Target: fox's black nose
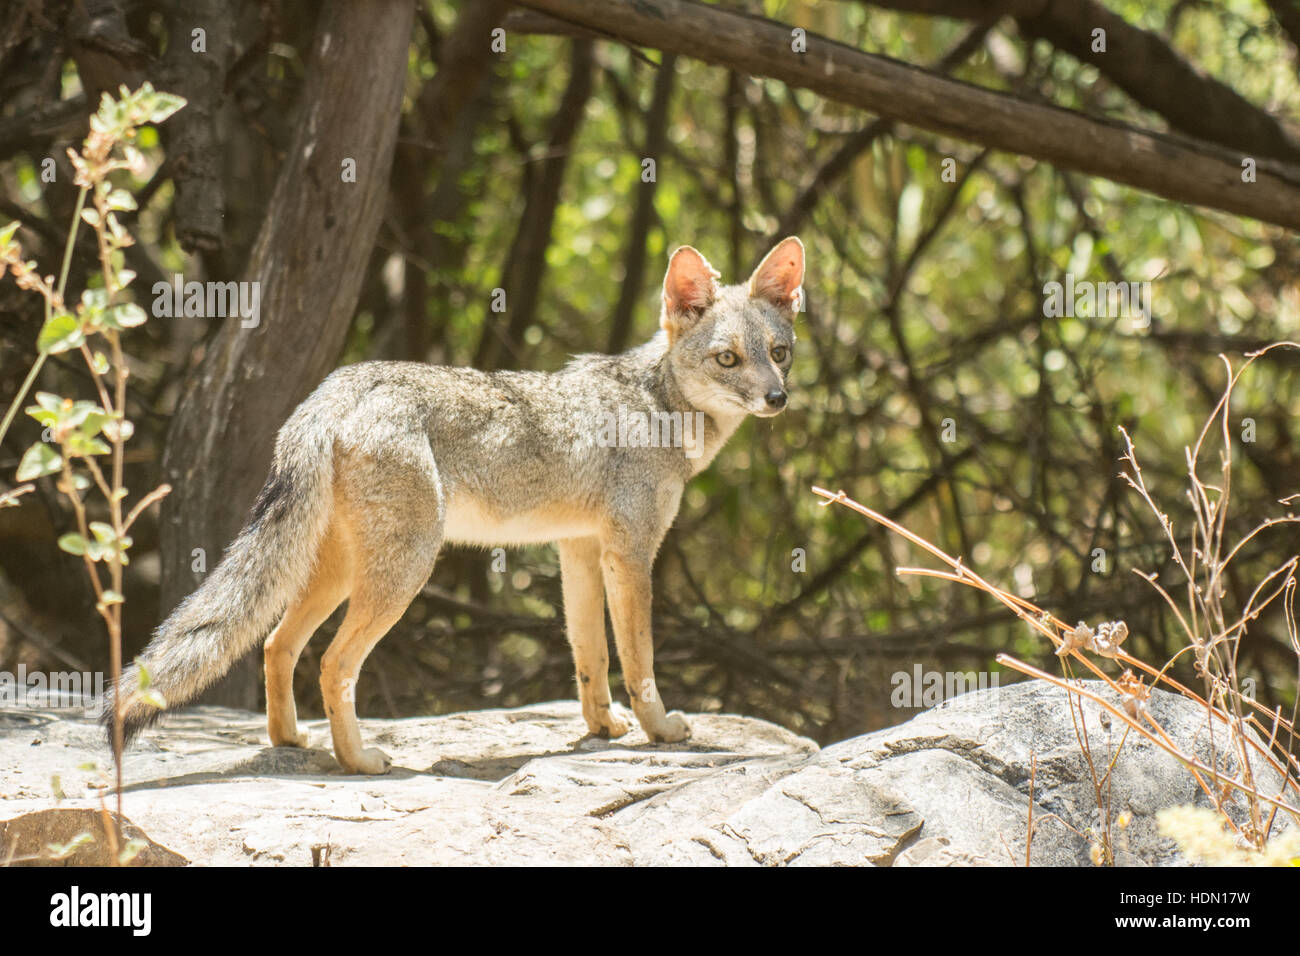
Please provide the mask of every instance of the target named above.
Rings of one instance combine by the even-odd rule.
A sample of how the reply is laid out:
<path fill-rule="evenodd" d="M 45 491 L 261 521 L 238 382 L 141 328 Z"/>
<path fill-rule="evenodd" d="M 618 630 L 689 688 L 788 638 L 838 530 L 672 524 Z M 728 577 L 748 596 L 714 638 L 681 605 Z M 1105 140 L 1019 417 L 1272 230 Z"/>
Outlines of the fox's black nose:
<path fill-rule="evenodd" d="M 766 396 L 766 403 L 770 408 L 779 409 L 783 408 L 787 401 L 787 394 L 783 391 L 775 390 L 770 392 Z"/>

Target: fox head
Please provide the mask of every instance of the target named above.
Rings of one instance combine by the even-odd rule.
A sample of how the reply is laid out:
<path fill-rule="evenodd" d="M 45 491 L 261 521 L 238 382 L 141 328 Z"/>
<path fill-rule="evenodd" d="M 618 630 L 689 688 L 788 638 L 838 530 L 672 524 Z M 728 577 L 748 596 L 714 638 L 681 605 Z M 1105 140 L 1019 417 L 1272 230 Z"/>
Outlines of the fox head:
<path fill-rule="evenodd" d="M 772 248 L 745 284 L 718 286 L 719 274 L 695 248 L 683 245 L 672 254 L 664 281 L 660 324 L 668 340 L 666 360 L 683 395 L 696 408 L 715 417 L 732 418 L 746 413 L 767 417 L 781 413 L 787 402 L 785 382 L 793 357 L 795 312 L 799 311 L 804 273 L 804 250 L 799 238 L 788 237 Z"/>

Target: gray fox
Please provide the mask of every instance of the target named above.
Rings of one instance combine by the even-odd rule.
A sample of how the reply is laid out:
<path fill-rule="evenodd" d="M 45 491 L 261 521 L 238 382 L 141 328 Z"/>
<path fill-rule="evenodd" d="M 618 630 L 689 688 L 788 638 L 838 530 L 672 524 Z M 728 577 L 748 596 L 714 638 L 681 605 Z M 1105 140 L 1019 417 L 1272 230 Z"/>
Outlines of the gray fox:
<path fill-rule="evenodd" d="M 320 680 L 336 758 L 346 772 L 386 773 L 391 760 L 377 748 L 363 748 L 355 711 L 354 685 L 364 660 L 428 581 L 443 543 L 508 546 L 557 542 L 567 631 L 575 662 L 582 713 L 592 734 L 618 738 L 630 728 L 612 709 L 603 611 L 606 594 L 631 709 L 650 740 L 683 741 L 691 732 L 680 712 L 667 713 L 654 684 L 650 568 L 678 508 L 685 483 L 706 467 L 747 415 L 772 416 L 784 410 L 804 274 L 804 246 L 793 236 L 772 248 L 745 284 L 719 286 L 718 274 L 698 251 L 686 245 L 672 253 L 663 284 L 660 331 L 647 343 L 619 355 L 578 355 L 558 372 L 484 371 L 407 362 L 369 361 L 337 369 L 298 407 L 279 431 L 270 473 L 245 526 L 206 581 L 159 626 L 140 658 L 169 709 L 193 699 L 266 635 L 264 656 L 269 737 L 274 746 L 307 746 L 307 735 L 299 727 L 291 682 L 297 659 L 313 633 L 345 599 L 346 616 L 322 660 Z M 160 710 L 137 694 L 138 670 L 133 664 L 104 702 L 103 720 L 110 726 L 116 694 L 122 693 L 127 740 L 156 719 Z"/>

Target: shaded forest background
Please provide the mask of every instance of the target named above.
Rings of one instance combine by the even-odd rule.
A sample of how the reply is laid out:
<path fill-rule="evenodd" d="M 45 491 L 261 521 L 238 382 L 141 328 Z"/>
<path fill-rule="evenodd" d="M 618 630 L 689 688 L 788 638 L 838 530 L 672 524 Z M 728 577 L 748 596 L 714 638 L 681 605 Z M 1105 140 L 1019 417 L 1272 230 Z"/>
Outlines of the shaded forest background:
<path fill-rule="evenodd" d="M 21 219 L 20 237 L 45 272 L 56 271 L 76 193 L 64 149 L 80 141 L 99 92 L 148 80 L 191 104 L 149 137 L 129 259 L 141 304 L 156 281 L 261 281 L 262 323 L 254 330 L 217 318 L 157 318 L 124 338 L 131 365 L 129 486 L 135 494 L 169 480 L 176 491 L 137 525 L 126 589 L 125 654 L 138 653 L 156 622 L 193 588 L 240 525 L 265 475 L 275 432 L 293 406 L 335 365 L 375 358 L 554 370 L 576 352 L 622 350 L 655 331 L 662 269 L 676 244 L 696 245 L 731 282 L 743 279 L 775 238 L 800 235 L 810 267 L 786 414 L 746 424 L 688 492 L 654 570 L 658 686 L 674 708 L 760 715 L 826 742 L 904 719 L 889 702 L 893 672 L 993 670 L 1000 650 L 1054 670 L 1050 647 L 984 597 L 942 581 L 896 578 L 894 565 L 925 563 L 903 543 L 845 510 L 820 508 L 812 484 L 849 492 L 1066 620 L 1127 620 L 1131 651 L 1159 664 L 1181 647 L 1169 610 L 1134 568 L 1177 581 L 1159 525 L 1117 477 L 1123 425 L 1178 533 L 1186 532 L 1184 454 L 1225 383 L 1219 359 L 1300 335 L 1297 220 L 1300 3 L 951 0 L 756 2 L 727 7 L 677 2 L 392 2 L 7 0 L 0 26 L 0 220 Z M 436 713 L 574 697 L 554 547 L 509 551 L 504 572 L 483 552 L 447 550 L 423 594 L 369 660 L 357 691 L 361 717 Z M 47 478 L 18 507 L 0 511 L 0 669 L 105 670 L 108 651 L 81 563 L 53 546 L 72 518 Z M 1238 464 L 1232 525 L 1242 535 L 1300 489 L 1298 353 L 1275 350 L 1256 364 L 1235 394 Z M 815 90 L 843 54 L 813 40 L 785 66 L 761 44 L 796 28 L 920 68 L 891 93 L 888 61 L 873 93 Z M 1109 315 L 1045 316 L 1044 286 L 1069 274 L 1077 281 L 1153 283 L 1150 326 Z M 1241 645 L 1240 667 L 1267 705 L 1295 706 L 1297 660 L 1278 612 L 1255 621 Z M 0 282 L 0 394 L 6 407 L 35 358 L 40 303 Z M 1256 537 L 1240 558 L 1228 604 L 1241 608 L 1262 576 L 1297 549 L 1284 527 Z M 260 653 L 239 666 L 208 699 L 260 708 Z M 318 635 L 296 674 L 301 712 L 320 716 Z M 78 362 L 53 360 L 37 387 L 70 395 L 90 390 Z M 943 112 L 973 89 L 1003 93 L 1007 111 L 951 117 Z M 23 420 L 0 446 L 3 487 L 39 426 Z M 1166 145 L 1128 160 L 1107 139 L 1128 125 Z M 1197 188 L 1201 168 L 1237 179 L 1247 157 L 1261 172 L 1241 190 Z M 638 36 L 650 12 L 723 31 Z M 97 267 L 90 235 L 73 256 L 72 289 Z M 1056 115 L 1092 120 L 1096 137 L 1040 124 Z M 948 107 L 909 101 L 947 76 Z M 491 310 L 495 288 L 506 290 L 507 311 Z M 1174 672 L 1195 683 L 1187 656 Z"/>

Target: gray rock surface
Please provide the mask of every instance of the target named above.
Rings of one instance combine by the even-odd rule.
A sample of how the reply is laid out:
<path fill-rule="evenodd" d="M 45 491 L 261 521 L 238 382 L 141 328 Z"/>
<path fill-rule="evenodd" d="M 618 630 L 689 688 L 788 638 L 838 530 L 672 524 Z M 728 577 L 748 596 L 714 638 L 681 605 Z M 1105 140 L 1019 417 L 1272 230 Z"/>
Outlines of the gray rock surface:
<path fill-rule="evenodd" d="M 124 814 L 158 844 L 141 862 L 172 862 L 167 849 L 199 865 L 425 865 L 1024 865 L 1032 759 L 1035 769 L 1033 865 L 1089 865 L 1089 832 L 1102 826 L 1090 772 L 1079 748 L 1063 692 L 1040 682 L 962 695 L 903 724 L 818 750 L 815 743 L 765 721 L 735 716 L 694 715 L 689 742 L 653 745 L 637 730 L 617 742 L 587 737 L 576 702 L 398 720 L 362 720 L 365 742 L 391 754 L 395 770 L 385 777 L 344 776 L 327 750 L 329 737 L 324 721 L 306 723 L 314 750 L 269 748 L 262 715 L 207 706 L 172 716 L 127 754 Z M 62 810 L 98 809 L 97 772 L 79 768 L 91 761 L 108 766 L 98 727 L 78 711 L 11 709 L 0 712 L 0 832 L 27 847 L 66 840 L 75 815 L 58 821 L 58 841 L 43 841 L 52 818 L 25 816 L 55 807 L 53 779 L 58 778 Z M 1183 863 L 1174 846 L 1156 833 L 1154 813 L 1164 806 L 1208 803 L 1188 773 L 1157 748 L 1131 733 L 1113 773 L 1110 818 L 1128 809 L 1133 822 L 1113 833 L 1119 863 L 1161 865 Z M 1151 710 L 1172 735 L 1210 754 L 1204 713 L 1180 698 L 1159 694 Z M 1090 703 L 1084 719 L 1100 774 L 1125 728 L 1118 720 L 1108 731 Z"/>

